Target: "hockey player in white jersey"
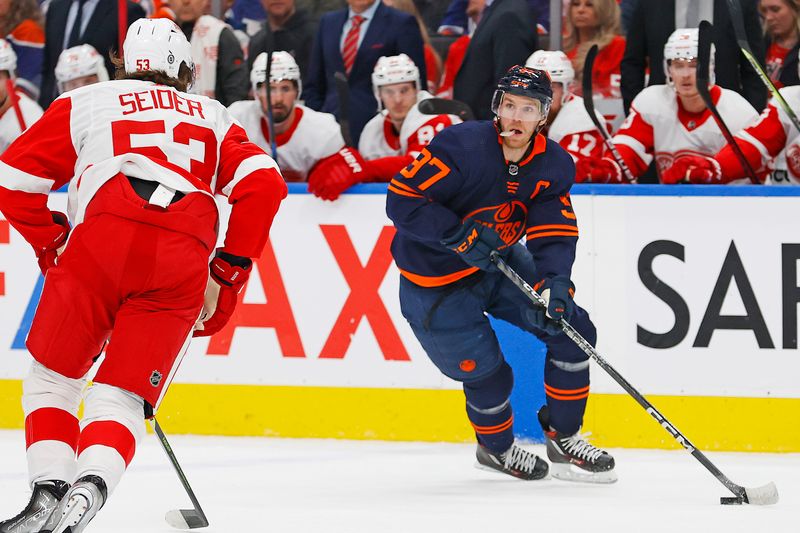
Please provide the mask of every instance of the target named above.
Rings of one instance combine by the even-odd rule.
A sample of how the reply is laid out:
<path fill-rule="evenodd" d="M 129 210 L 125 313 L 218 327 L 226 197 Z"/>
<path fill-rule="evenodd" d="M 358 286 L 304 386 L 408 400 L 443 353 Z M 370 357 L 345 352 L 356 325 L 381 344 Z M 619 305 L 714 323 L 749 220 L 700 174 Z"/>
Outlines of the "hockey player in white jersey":
<path fill-rule="evenodd" d="M 550 77 L 553 89 L 553 102 L 548 115 L 547 137 L 559 143 L 573 158 L 576 163 L 576 182 L 586 181 L 589 173 L 583 168 L 586 158 L 599 158 L 603 156 L 605 149 L 603 138 L 586 111 L 582 97 L 576 95 L 569 89 L 574 80 L 574 70 L 571 62 L 564 52 L 537 50 L 527 60 L 525 66 L 546 71 Z M 600 123 L 608 127 L 605 118 L 596 110 L 596 115 Z"/>
<path fill-rule="evenodd" d="M 140 19 L 129 27 L 115 80 L 82 87 L 61 95 L 32 127 L 15 141 L 0 158 L 0 212 L 32 246 L 46 282 L 25 344 L 35 360 L 22 386 L 29 482 L 33 492 L 28 506 L 15 517 L 0 523 L 1 533 L 81 533 L 115 490 L 145 432 L 145 417 L 154 416 L 192 336 L 211 335 L 223 327 L 235 308 L 238 296 L 267 240 L 271 223 L 287 188 L 274 161 L 247 139 L 246 134 L 220 102 L 186 92 L 195 75 L 189 42 L 172 21 Z M 214 253 L 219 218 L 214 194 L 226 195 L 232 206 L 223 246 Z M 47 208 L 48 192 L 69 183 L 68 216 Z M 93 360 L 111 338 L 85 396 L 82 420 L 76 417 Z"/>
<path fill-rule="evenodd" d="M 696 90 L 696 68 L 698 52 L 698 29 L 676 29 L 670 36 L 664 48 L 664 67 L 668 84 L 646 87 L 633 101 L 627 118 L 613 138 L 619 152 L 636 179 L 641 176 L 654 158 L 661 183 L 675 183 L 683 179 L 670 170 L 682 157 L 701 155 L 711 157 L 724 146 L 725 140 L 711 113 Z M 712 84 L 710 90 L 711 97 L 724 121 L 732 131 L 737 131 L 753 120 L 758 114 L 740 94 Z M 622 182 L 622 170 L 610 156 L 590 160 L 591 181 Z M 710 69 L 713 74 L 713 49 Z"/>
<path fill-rule="evenodd" d="M 299 67 L 290 53 L 283 51 L 275 51 L 272 56 L 269 83 L 266 83 L 267 67 L 267 53 L 261 53 L 255 59 L 250 76 L 255 100 L 246 100 L 235 102 L 229 106 L 229 111 L 242 125 L 252 141 L 269 153 L 271 143 L 267 121 L 267 85 L 269 85 L 277 149 L 277 162 L 286 181 L 293 182 L 307 181 L 309 173 L 320 161 L 332 156 L 345 147 L 340 128 L 333 115 L 316 111 L 297 103 L 302 87 Z"/>
<path fill-rule="evenodd" d="M 785 185 L 800 184 L 800 133 L 782 106 L 773 98 L 757 120 L 735 134 L 736 141 L 758 178 L 768 185 Z M 726 144 L 713 158 L 696 156 L 683 158 L 673 172 L 680 178 L 691 183 L 728 183 L 746 178 L 745 171 L 731 146 Z M 778 90 L 790 108 L 796 113 L 800 112 L 800 86 L 788 86 Z"/>
<path fill-rule="evenodd" d="M 42 114 L 42 110 L 36 102 L 30 98 L 23 92 L 15 89 L 9 93 L 9 87 L 14 87 L 13 82 L 17 65 L 17 57 L 11 45 L 5 39 L 0 39 L 0 153 L 4 152 L 7 148 L 22 132 L 33 124 Z M 13 81 L 9 85 L 8 80 Z"/>
<path fill-rule="evenodd" d="M 102 57 L 92 45 L 82 44 L 65 50 L 60 53 L 54 72 L 57 82 L 59 94 L 87 85 L 109 80 L 109 75 Z"/>

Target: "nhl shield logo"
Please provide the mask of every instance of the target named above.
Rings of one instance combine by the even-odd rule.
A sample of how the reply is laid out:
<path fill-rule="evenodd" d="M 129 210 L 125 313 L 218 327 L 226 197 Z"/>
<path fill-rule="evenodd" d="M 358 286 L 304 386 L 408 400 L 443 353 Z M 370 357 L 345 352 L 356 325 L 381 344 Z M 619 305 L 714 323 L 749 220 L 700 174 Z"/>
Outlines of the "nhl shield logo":
<path fill-rule="evenodd" d="M 153 387 L 157 387 L 159 386 L 162 379 L 162 373 L 157 370 L 154 370 L 151 375 L 150 378 L 150 382 Z"/>
<path fill-rule="evenodd" d="M 170 52 L 167 58 L 167 61 L 170 65 L 174 63 L 175 59 L 174 55 L 171 53 Z"/>

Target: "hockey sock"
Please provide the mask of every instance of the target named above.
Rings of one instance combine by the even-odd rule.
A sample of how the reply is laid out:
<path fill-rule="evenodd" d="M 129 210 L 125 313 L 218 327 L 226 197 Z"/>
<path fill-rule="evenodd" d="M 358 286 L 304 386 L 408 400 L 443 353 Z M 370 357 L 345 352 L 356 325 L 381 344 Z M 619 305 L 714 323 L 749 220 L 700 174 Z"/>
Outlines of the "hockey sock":
<path fill-rule="evenodd" d="M 463 387 L 466 398 L 466 408 L 468 417 L 475 431 L 478 441 L 494 453 L 502 453 L 508 450 L 514 442 L 513 427 L 513 413 L 510 401 L 510 396 L 513 385 L 513 373 L 511 368 L 504 360 L 500 367 L 492 374 L 470 383 L 464 383 Z"/>
<path fill-rule="evenodd" d="M 142 398 L 116 387 L 103 384 L 93 384 L 86 396 L 84 417 L 81 423 L 81 431 L 78 446 L 78 460 L 76 478 L 92 475 L 99 476 L 105 482 L 109 496 L 114 491 L 135 453 L 136 443 L 145 433 L 143 403 Z"/>
<path fill-rule="evenodd" d="M 573 362 L 566 362 L 548 358 L 545 368 L 545 390 L 547 402 L 549 409 L 549 423 L 552 428 L 566 435 L 571 435 L 577 432 L 581 427 L 589 391 L 589 361 Z"/>
<path fill-rule="evenodd" d="M 70 379 L 45 367 L 38 362 L 34 362 L 28 375 L 23 382 L 23 396 L 22 401 L 25 419 L 26 452 L 30 486 L 40 481 L 53 480 L 71 482 L 75 472 L 75 455 L 78 443 L 79 429 L 77 413 L 85 380 Z"/>

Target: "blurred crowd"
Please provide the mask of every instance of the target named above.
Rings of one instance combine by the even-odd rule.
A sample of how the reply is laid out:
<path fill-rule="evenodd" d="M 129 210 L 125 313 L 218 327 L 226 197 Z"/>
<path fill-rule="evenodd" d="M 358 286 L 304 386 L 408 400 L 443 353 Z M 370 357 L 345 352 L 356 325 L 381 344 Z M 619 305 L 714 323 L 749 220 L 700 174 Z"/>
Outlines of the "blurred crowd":
<path fill-rule="evenodd" d="M 537 0 L 223 0 L 212 5 L 209 0 L 0 0 L 0 151 L 4 149 L 63 92 L 115 77 L 112 57 L 119 52 L 119 20 L 155 17 L 172 19 L 189 38 L 197 70 L 192 92 L 209 96 L 227 105 L 251 138 L 277 160 L 287 181 L 306 181 L 312 193 L 332 201 L 354 183 L 386 182 L 416 158 L 440 130 L 467 119 L 492 120 L 492 100 L 497 80 L 515 63 L 548 71 L 555 93 L 543 132 L 567 150 L 576 162 L 576 182 L 615 183 L 800 183 L 800 149 L 795 111 L 800 111 L 798 50 L 800 46 L 800 0 L 733 0 L 739 4 L 749 50 L 788 104 L 775 100 L 741 50 L 727 0 L 563 0 L 558 40 L 550 35 L 552 1 Z M 730 145 L 696 85 L 700 41 L 697 29 L 703 19 L 713 23 L 709 94 L 723 123 L 735 134 L 736 146 Z M 583 79 L 591 49 L 596 46 L 590 81 Z M 582 97 L 592 98 L 594 118 Z M 547 50 L 559 41 L 561 49 Z"/>

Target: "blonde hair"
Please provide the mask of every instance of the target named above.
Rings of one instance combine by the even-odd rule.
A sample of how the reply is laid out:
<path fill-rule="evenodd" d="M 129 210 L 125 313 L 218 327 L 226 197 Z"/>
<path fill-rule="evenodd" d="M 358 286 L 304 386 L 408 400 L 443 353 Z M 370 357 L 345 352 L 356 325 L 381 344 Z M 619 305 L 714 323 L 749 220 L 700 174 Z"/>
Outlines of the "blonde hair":
<path fill-rule="evenodd" d="M 30 19 L 43 29 L 44 18 L 37 0 L 11 0 L 8 14 L 0 20 L 0 37 L 6 38 L 16 27 L 24 21 Z"/>
<path fill-rule="evenodd" d="M 589 49 L 595 44 L 601 49 L 608 45 L 620 32 L 620 10 L 616 0 L 593 0 L 593 5 L 598 24 L 594 38 L 584 42 L 578 42 L 578 33 L 571 18 L 572 0 L 567 6 L 564 26 L 563 49 L 568 52 L 577 46 L 577 52 L 572 62 L 575 70 L 575 78 L 578 83 L 582 78 L 584 62 Z"/>
<path fill-rule="evenodd" d="M 781 0 L 794 14 L 794 28 L 797 35 L 800 39 L 800 0 Z M 769 35 L 765 19 L 762 18 L 762 32 L 772 40 L 773 39 L 772 35 Z"/>

